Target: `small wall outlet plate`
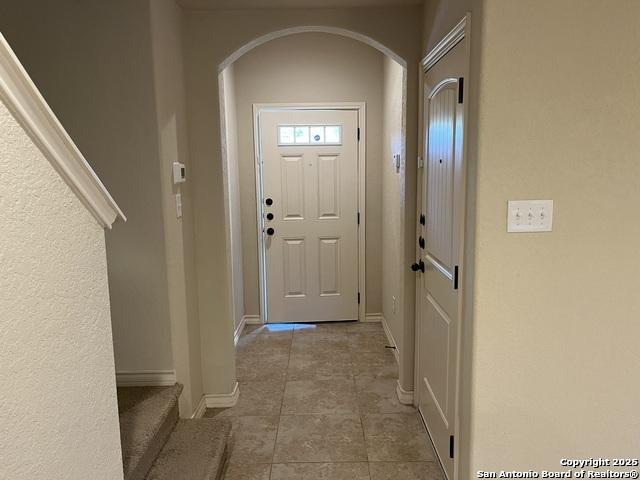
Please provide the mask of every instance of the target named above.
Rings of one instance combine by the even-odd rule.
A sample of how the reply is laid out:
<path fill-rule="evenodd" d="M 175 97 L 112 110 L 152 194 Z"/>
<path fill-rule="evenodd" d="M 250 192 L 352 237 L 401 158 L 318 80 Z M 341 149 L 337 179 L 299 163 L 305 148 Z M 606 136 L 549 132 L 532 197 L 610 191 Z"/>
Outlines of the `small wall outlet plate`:
<path fill-rule="evenodd" d="M 507 231 L 511 233 L 540 232 L 548 232 L 552 231 L 553 212 L 553 200 L 525 200 L 521 201 L 508 201 L 508 208 Z"/>

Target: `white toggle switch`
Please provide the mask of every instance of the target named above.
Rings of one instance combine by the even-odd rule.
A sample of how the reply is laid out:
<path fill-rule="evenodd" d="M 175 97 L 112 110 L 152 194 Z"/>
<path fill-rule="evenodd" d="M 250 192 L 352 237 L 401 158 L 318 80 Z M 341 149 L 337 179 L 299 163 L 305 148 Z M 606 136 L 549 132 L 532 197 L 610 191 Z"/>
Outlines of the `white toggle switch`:
<path fill-rule="evenodd" d="M 508 201 L 508 214 L 507 231 L 515 233 L 520 232 L 548 232 L 552 231 L 553 206 L 553 200 L 526 200 L 522 201 Z"/>

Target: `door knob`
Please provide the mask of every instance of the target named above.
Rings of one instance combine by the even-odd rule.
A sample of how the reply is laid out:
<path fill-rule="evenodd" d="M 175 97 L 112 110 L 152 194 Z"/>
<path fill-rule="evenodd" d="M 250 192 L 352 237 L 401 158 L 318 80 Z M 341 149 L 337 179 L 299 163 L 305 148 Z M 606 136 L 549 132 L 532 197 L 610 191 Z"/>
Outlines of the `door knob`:
<path fill-rule="evenodd" d="M 267 198 L 265 201 L 265 202 L 267 206 L 271 206 L 273 204 L 273 200 L 271 198 Z"/>
<path fill-rule="evenodd" d="M 268 213 L 266 216 L 267 220 L 273 220 L 274 216 L 273 213 Z"/>
<path fill-rule="evenodd" d="M 425 269 L 424 263 L 421 259 L 418 263 L 415 263 L 410 266 L 412 267 L 410 267 L 413 272 L 417 272 L 419 271 L 423 273 L 424 273 Z"/>
<path fill-rule="evenodd" d="M 266 231 L 267 235 L 272 236 L 275 232 L 275 230 L 273 228 L 269 227 Z"/>

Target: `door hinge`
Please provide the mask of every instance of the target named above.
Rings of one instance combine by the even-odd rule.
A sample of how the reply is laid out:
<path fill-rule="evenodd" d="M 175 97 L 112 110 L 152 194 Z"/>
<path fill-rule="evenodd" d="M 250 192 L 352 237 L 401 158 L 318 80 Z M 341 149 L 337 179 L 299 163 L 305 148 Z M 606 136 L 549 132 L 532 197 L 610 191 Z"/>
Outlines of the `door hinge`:
<path fill-rule="evenodd" d="M 458 290 L 459 276 L 459 266 L 456 265 L 454 268 L 454 277 L 453 282 L 454 290 Z"/>
<path fill-rule="evenodd" d="M 464 98 L 464 78 L 460 76 L 458 86 L 458 103 L 462 105 Z"/>
<path fill-rule="evenodd" d="M 424 226 L 426 223 L 426 218 L 424 214 L 422 213 L 421 212 L 419 219 L 419 223 Z"/>
<path fill-rule="evenodd" d="M 357 212 L 357 223 L 359 226 L 360 222 L 360 212 Z"/>
<path fill-rule="evenodd" d="M 454 436 L 452 435 L 450 435 L 449 450 L 449 455 L 452 460 L 454 457 Z"/>
<path fill-rule="evenodd" d="M 360 304 L 360 292 L 358 292 L 357 296 L 358 300 L 358 304 Z"/>
<path fill-rule="evenodd" d="M 360 129 L 358 126 L 357 131 L 357 140 L 360 141 Z"/>

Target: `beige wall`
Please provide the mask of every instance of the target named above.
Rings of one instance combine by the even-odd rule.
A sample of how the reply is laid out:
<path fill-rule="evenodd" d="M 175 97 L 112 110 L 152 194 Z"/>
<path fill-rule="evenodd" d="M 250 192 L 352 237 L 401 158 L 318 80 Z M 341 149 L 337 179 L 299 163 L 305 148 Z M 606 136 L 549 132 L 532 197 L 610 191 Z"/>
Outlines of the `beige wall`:
<path fill-rule="evenodd" d="M 229 193 L 229 209 L 227 213 L 230 230 L 231 273 L 233 294 L 232 314 L 235 330 L 241 325 L 242 318 L 245 314 L 252 314 L 250 309 L 246 311 L 245 300 L 248 294 L 245 280 L 244 267 L 246 263 L 247 253 L 243 247 L 243 217 L 251 214 L 242 209 L 241 184 L 243 180 L 240 174 L 241 169 L 238 140 L 239 134 L 238 130 L 236 85 L 235 78 L 235 68 L 232 64 L 222 72 L 221 109 L 223 135 L 225 140 L 222 155 L 226 157 L 225 163 L 227 168 L 226 175 L 227 188 Z M 255 207 L 252 218 L 256 218 Z M 242 136 L 247 132 L 241 132 Z M 251 132 L 247 133 L 251 138 Z"/>
<path fill-rule="evenodd" d="M 259 37 L 281 29 L 303 26 L 327 26 L 347 29 L 377 40 L 406 60 L 408 67 L 408 148 L 404 168 L 408 172 L 403 190 L 410 201 L 403 205 L 402 229 L 406 233 L 403 248 L 403 260 L 408 266 L 415 254 L 415 186 L 417 107 L 417 63 L 420 55 L 421 7 L 398 7 L 392 8 L 349 9 L 281 9 L 259 10 L 185 11 L 184 43 L 190 147 L 193 174 L 195 181 L 194 201 L 196 244 L 196 257 L 198 269 L 199 312 L 201 318 L 205 390 L 214 393 L 230 392 L 236 380 L 230 367 L 233 360 L 233 326 L 231 320 L 230 269 L 224 267 L 229 248 L 225 235 L 220 235 L 220 221 L 212 212 L 212 206 L 226 205 L 221 155 L 218 86 L 215 81 L 218 75 L 218 66 L 237 50 Z M 403 277 L 406 287 L 400 315 L 408 326 L 404 334 L 412 337 L 415 285 L 415 278 L 408 270 Z M 413 348 L 406 348 L 400 370 L 401 380 L 411 391 L 413 380 Z"/>
<path fill-rule="evenodd" d="M 404 349 L 404 325 L 397 308 L 402 298 L 402 287 L 401 274 L 405 266 L 402 260 L 401 237 L 401 208 L 402 204 L 401 189 L 401 177 L 393 162 L 393 156 L 397 154 L 404 156 L 405 148 L 403 137 L 404 130 L 403 113 L 403 92 L 404 68 L 392 59 L 385 56 L 383 66 L 384 89 L 383 93 L 382 170 L 382 202 L 381 221 L 383 225 L 382 232 L 382 253 L 380 257 L 382 266 L 382 313 L 400 352 Z"/>
<path fill-rule="evenodd" d="M 106 235 L 116 367 L 118 371 L 173 370 L 165 237 L 157 120 L 156 116 L 148 0 L 83 1 L 29 2 L 6 0 L 0 6 L 0 28 L 54 111 L 128 217 L 128 222 Z"/>
<path fill-rule="evenodd" d="M 254 103 L 354 102 L 366 102 L 366 153 L 366 313 L 381 313 L 381 210 L 382 64 L 384 55 L 376 49 L 350 38 L 322 33 L 304 33 L 280 38 L 259 46 L 242 57 L 234 64 L 238 103 L 238 127 L 242 212 L 245 308 L 247 315 L 259 315 L 258 254 L 255 163 L 252 107 Z"/>
<path fill-rule="evenodd" d="M 458 24 L 466 14 L 474 9 L 476 5 L 480 4 L 481 0 L 425 0 L 423 14 L 423 40 L 422 45 L 424 54 L 428 53 L 438 42 Z"/>
<path fill-rule="evenodd" d="M 203 393 L 201 362 L 200 330 L 197 309 L 193 239 L 193 214 L 191 198 L 191 174 L 189 166 L 183 73 L 181 30 L 182 11 L 173 0 L 150 0 L 150 18 L 154 81 L 161 175 L 167 272 L 172 353 L 177 380 L 185 386 L 180 399 L 180 411 L 183 416 L 190 416 L 196 407 Z M 187 182 L 175 185 L 173 181 L 172 163 L 177 161 L 187 165 Z M 182 218 L 177 218 L 175 194 L 180 194 L 182 201 Z"/>
<path fill-rule="evenodd" d="M 481 30 L 478 112 L 475 285 L 472 404 L 473 408 L 471 468 L 557 468 L 561 456 L 634 457 L 640 449 L 639 375 L 640 299 L 637 295 L 640 227 L 637 219 L 640 171 L 640 115 L 640 49 L 640 3 L 633 1 L 587 1 L 493 0 L 485 2 Z M 529 198 L 554 199 L 554 232 L 545 234 L 506 234 L 506 200 Z"/>
<path fill-rule="evenodd" d="M 2 273 L 0 280 L 1 341 L 0 356 L 0 408 L 2 412 L 0 443 L 2 477 L 15 480 L 66 478 L 76 480 L 91 478 L 110 480 L 123 478 L 111 333 L 104 232 L 11 115 L 4 104 L 0 102 L 0 231 L 0 261 Z"/>

